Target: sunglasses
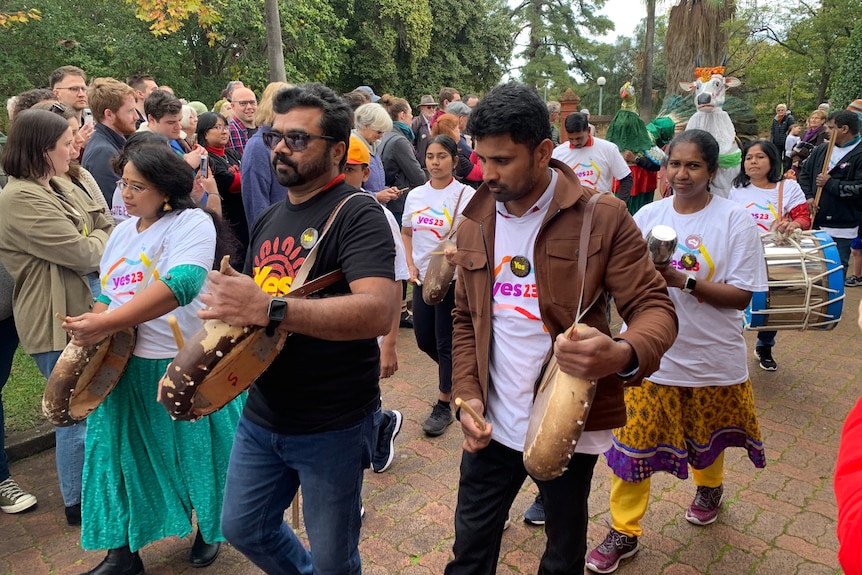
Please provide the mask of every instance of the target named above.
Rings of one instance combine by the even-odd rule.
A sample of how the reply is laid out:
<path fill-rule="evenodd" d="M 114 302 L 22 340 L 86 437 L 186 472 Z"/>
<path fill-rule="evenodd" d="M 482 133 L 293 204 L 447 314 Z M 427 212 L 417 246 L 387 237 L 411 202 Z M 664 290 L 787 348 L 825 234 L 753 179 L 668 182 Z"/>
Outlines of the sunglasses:
<path fill-rule="evenodd" d="M 335 140 L 335 138 L 328 136 L 321 136 L 304 133 L 281 134 L 277 132 L 271 131 L 266 133 L 262 134 L 262 138 L 265 144 L 269 149 L 273 150 L 277 147 L 279 143 L 283 141 L 288 149 L 293 152 L 301 152 L 307 150 L 309 140 L 315 139 L 330 140 Z"/>

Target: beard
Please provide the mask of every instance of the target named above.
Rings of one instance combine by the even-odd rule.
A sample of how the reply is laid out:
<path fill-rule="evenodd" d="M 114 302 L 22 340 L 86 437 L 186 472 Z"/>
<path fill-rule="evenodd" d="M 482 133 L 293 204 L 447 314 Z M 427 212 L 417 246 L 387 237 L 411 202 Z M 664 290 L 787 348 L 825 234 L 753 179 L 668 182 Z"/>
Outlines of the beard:
<path fill-rule="evenodd" d="M 300 186 L 316 179 L 322 175 L 328 172 L 331 166 L 328 161 L 329 146 L 327 146 L 325 153 L 301 166 L 289 157 L 281 154 L 276 154 L 272 160 L 272 165 L 276 178 L 281 185 L 287 187 L 296 186 Z"/>

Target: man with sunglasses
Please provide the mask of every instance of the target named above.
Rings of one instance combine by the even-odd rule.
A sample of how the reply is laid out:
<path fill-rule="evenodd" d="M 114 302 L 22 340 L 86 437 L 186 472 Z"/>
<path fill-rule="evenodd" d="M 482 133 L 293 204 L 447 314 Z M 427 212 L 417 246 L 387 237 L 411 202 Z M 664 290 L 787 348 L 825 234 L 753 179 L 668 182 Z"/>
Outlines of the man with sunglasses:
<path fill-rule="evenodd" d="M 238 86 L 233 91 L 230 98 L 231 108 L 235 114 L 229 124 L 230 138 L 226 147 L 235 150 L 242 156 L 247 141 L 257 132 L 258 128 L 255 124 L 254 117 L 257 110 L 257 100 L 253 91 L 243 86 Z"/>
<path fill-rule="evenodd" d="M 278 181 L 289 189 L 287 198 L 263 211 L 253 225 L 244 276 L 235 272 L 210 274 L 205 304 L 212 308 L 198 312 L 202 319 L 218 318 L 233 325 L 254 325 L 291 333 L 280 354 L 252 387 L 234 439 L 224 497 L 221 529 L 227 540 L 266 573 L 358 573 L 361 569 L 358 549 L 363 471 L 370 465 L 377 429 L 381 425 L 379 349 L 375 338 L 388 332 L 398 311 L 394 279 L 395 247 L 384 214 L 374 199 L 346 183 L 343 173 L 352 122 L 352 110 L 335 92 L 319 84 L 308 84 L 279 91 L 273 99 L 274 117 L 271 131 L 263 134 Z M 309 281 L 340 269 L 344 276 L 306 299 L 285 298 L 305 260 L 312 259 Z M 282 518 L 301 486 L 310 553 Z"/>

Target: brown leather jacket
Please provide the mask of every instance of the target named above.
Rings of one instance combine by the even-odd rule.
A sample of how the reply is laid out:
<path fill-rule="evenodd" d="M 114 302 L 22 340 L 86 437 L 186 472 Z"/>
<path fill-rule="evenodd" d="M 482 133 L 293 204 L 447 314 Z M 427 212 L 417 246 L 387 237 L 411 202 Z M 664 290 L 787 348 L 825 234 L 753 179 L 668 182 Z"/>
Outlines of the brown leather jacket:
<path fill-rule="evenodd" d="M 638 385 L 642 379 L 658 369 L 661 356 L 672 344 L 677 334 L 677 318 L 664 281 L 649 259 L 645 241 L 623 202 L 606 193 L 595 206 L 590 238 L 584 301 L 591 302 L 598 289 L 610 292 L 628 328 L 623 337 L 637 353 L 638 372 L 626 381 L 613 374 L 600 380 L 586 427 L 587 431 L 622 427 L 626 421 L 623 385 Z M 491 328 L 492 263 L 494 259 L 495 202 L 486 186 L 482 185 L 464 211 L 465 219 L 458 229 L 456 260 L 459 266 L 454 317 L 453 354 L 453 395 L 464 400 L 481 399 L 487 406 Z M 553 339 L 574 323 L 581 283 L 577 272 L 579 240 L 585 206 L 595 190 L 583 187 L 569 166 L 552 159 L 550 165 L 558 174 L 554 196 L 536 241 L 534 261 L 541 316 Z M 581 321 L 610 335 L 606 314 L 607 298 L 600 296 Z"/>

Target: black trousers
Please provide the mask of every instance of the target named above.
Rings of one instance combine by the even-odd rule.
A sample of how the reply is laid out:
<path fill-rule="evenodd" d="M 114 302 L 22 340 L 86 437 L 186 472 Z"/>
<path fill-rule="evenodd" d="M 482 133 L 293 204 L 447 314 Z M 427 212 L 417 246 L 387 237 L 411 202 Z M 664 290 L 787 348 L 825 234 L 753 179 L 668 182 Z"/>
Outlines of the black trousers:
<path fill-rule="evenodd" d="M 445 570 L 445 575 L 493 575 L 496 571 L 504 525 L 511 506 L 527 474 L 523 464 L 523 452 L 513 450 L 493 440 L 488 447 L 475 454 L 464 452 L 462 456 L 455 524 L 454 560 L 449 563 Z M 593 471 L 598 455 L 574 454 L 567 470 L 562 476 L 551 481 L 536 481 L 543 498 L 546 517 L 545 530 L 548 541 L 538 569 L 539 575 L 567 575 L 584 573 L 588 516 L 588 499 Z"/>

